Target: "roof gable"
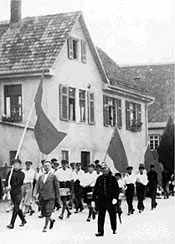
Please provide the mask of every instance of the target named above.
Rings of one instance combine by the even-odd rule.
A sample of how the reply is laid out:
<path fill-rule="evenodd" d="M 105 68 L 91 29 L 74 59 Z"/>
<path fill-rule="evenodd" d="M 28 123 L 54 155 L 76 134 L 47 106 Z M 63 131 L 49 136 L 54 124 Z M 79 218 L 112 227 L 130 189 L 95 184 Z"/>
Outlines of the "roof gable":
<path fill-rule="evenodd" d="M 79 12 L 73 12 L 71 13 L 66 13 L 36 17 L 29 17 L 25 18 L 21 21 L 19 25 L 14 26 L 10 26 L 7 24 L 0 24 L 0 74 L 12 72 L 36 71 L 50 68 L 53 64 L 61 49 L 68 35 L 77 19 L 81 13 Z"/>

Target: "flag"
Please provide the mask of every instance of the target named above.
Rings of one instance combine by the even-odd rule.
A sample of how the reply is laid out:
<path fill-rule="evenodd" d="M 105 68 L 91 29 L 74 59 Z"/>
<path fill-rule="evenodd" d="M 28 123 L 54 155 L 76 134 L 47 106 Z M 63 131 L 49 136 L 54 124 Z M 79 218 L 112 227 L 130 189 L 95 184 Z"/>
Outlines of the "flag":
<path fill-rule="evenodd" d="M 34 134 L 39 147 L 40 151 L 45 154 L 48 154 L 55 149 L 58 144 L 64 139 L 67 134 L 63 132 L 57 130 L 52 123 L 48 118 L 43 110 L 42 105 L 43 85 L 43 76 L 42 76 L 35 98 L 35 107 L 36 111 L 37 119 L 34 129 Z"/>
<path fill-rule="evenodd" d="M 120 136 L 118 131 L 117 127 L 115 127 L 110 142 L 109 146 L 107 150 L 107 152 L 108 156 L 112 159 L 115 169 L 119 171 L 120 172 L 125 172 L 128 165 L 128 162 L 126 153 Z"/>

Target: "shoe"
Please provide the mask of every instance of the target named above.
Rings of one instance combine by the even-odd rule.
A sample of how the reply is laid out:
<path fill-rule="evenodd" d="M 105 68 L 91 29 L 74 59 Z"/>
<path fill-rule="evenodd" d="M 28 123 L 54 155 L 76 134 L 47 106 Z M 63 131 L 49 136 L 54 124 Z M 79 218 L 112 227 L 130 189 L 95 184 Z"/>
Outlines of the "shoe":
<path fill-rule="evenodd" d="M 116 234 L 116 230 L 113 230 L 113 234 Z"/>
<path fill-rule="evenodd" d="M 22 222 L 19 226 L 22 227 L 28 222 L 25 220 L 23 221 Z"/>
<path fill-rule="evenodd" d="M 142 213 L 142 210 L 139 210 L 139 213 Z"/>
<path fill-rule="evenodd" d="M 50 219 L 50 224 L 49 229 L 52 229 L 54 225 L 55 221 L 55 219 L 51 220 Z"/>
<path fill-rule="evenodd" d="M 6 228 L 10 229 L 14 229 L 14 225 L 10 224 L 6 226 L 8 227 Z"/>
<path fill-rule="evenodd" d="M 78 213 L 78 211 L 77 209 L 74 213 L 76 213 L 74 214 Z"/>
<path fill-rule="evenodd" d="M 96 233 L 95 236 L 97 237 L 101 237 L 105 234 L 101 233 Z"/>
<path fill-rule="evenodd" d="M 42 231 L 43 232 L 47 232 L 47 228 L 44 227 Z"/>
<path fill-rule="evenodd" d="M 131 214 L 134 214 L 135 209 L 132 209 L 131 212 Z"/>
<path fill-rule="evenodd" d="M 128 214 L 128 216 L 131 215 L 131 212 L 128 212 L 127 216 Z"/>
<path fill-rule="evenodd" d="M 59 219 L 63 220 L 63 216 L 61 215 L 60 214 Z"/>
<path fill-rule="evenodd" d="M 70 217 L 72 213 L 70 212 L 67 213 L 67 218 L 69 218 Z"/>

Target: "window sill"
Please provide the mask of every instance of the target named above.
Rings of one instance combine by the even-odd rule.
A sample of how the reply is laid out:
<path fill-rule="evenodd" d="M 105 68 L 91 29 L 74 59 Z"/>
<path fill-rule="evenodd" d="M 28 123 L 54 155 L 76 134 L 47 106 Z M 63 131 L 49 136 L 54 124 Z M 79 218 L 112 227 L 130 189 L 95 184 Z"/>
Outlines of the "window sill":
<path fill-rule="evenodd" d="M 59 121 L 69 123 L 80 125 L 91 126 L 95 126 L 95 121 L 94 123 L 90 123 L 78 121 L 67 120 L 59 119 Z"/>

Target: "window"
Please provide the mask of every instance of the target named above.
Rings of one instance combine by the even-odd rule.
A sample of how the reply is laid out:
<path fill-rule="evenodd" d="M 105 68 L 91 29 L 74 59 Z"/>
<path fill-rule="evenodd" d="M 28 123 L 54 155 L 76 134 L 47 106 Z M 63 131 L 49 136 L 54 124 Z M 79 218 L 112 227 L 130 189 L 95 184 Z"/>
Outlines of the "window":
<path fill-rule="evenodd" d="M 126 101 L 125 106 L 126 104 L 126 129 L 129 130 L 130 130 L 134 132 L 140 131 L 141 129 L 142 124 L 141 119 L 141 104 L 139 104 L 131 102 Z"/>
<path fill-rule="evenodd" d="M 61 152 L 62 158 L 61 156 L 62 160 L 66 160 L 69 161 L 69 151 L 65 150 L 62 150 Z"/>
<path fill-rule="evenodd" d="M 80 114 L 80 122 L 85 122 L 86 120 L 86 91 L 82 90 L 79 90 L 79 100 Z"/>
<path fill-rule="evenodd" d="M 70 88 L 69 86 L 69 120 L 74 121 L 75 121 L 75 88 Z"/>
<path fill-rule="evenodd" d="M 95 123 L 95 104 L 94 99 L 95 101 L 94 94 L 95 93 L 88 92 L 88 123 L 92 125 Z"/>
<path fill-rule="evenodd" d="M 87 61 L 86 55 L 87 57 L 86 43 L 84 40 L 81 40 L 81 59 L 82 63 L 86 63 Z"/>
<path fill-rule="evenodd" d="M 13 150 L 15 151 L 10 151 L 9 154 L 10 161 L 10 165 L 12 165 L 13 161 L 15 158 L 17 151 Z"/>
<path fill-rule="evenodd" d="M 60 119 L 63 120 L 67 121 L 69 120 L 74 121 L 76 120 L 75 111 L 75 88 L 73 88 L 65 86 L 60 85 L 59 91 L 60 91 L 59 97 L 60 99 Z"/>
<path fill-rule="evenodd" d="M 78 52 L 79 40 L 75 39 L 70 37 L 68 40 L 68 58 L 72 60 L 74 59 L 78 59 Z"/>
<path fill-rule="evenodd" d="M 112 98 L 113 97 L 104 96 L 103 99 L 104 118 L 104 125 L 107 126 L 111 126 L 113 127 L 117 125 L 119 129 L 120 128 L 122 127 L 122 116 L 121 101 L 120 99 Z"/>
<path fill-rule="evenodd" d="M 22 121 L 22 89 L 21 85 L 7 85 L 9 86 L 4 86 L 4 112 L 3 121 L 16 122 Z"/>
<path fill-rule="evenodd" d="M 158 147 L 160 142 L 160 136 L 158 135 L 150 135 L 149 138 L 150 149 L 153 150 L 157 150 Z"/>

